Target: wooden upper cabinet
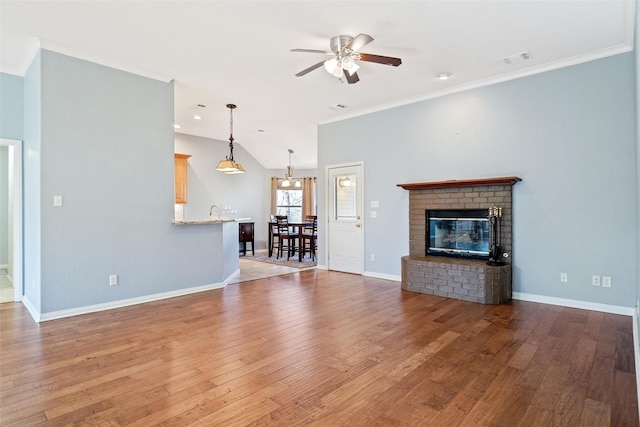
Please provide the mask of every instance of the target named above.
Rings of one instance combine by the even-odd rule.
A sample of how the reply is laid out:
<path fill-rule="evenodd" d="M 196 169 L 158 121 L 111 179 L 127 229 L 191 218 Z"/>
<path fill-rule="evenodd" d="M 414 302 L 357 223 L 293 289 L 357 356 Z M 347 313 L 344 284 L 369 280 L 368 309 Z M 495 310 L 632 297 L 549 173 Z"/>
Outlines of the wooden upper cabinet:
<path fill-rule="evenodd" d="M 188 176 L 188 159 L 191 155 L 175 153 L 174 158 L 174 169 L 175 191 L 175 204 L 187 204 Z"/>

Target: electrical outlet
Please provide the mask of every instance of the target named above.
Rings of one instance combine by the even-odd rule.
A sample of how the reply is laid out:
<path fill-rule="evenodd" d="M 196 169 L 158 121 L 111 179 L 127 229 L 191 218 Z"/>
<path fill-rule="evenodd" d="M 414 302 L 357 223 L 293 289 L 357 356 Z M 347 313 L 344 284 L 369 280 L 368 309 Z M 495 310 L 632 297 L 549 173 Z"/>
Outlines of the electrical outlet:
<path fill-rule="evenodd" d="M 560 273 L 560 281 L 563 283 L 567 283 L 568 281 L 568 277 L 567 273 Z"/>
<path fill-rule="evenodd" d="M 602 281 L 602 286 L 607 288 L 611 288 L 611 277 L 609 276 L 603 276 Z"/>
<path fill-rule="evenodd" d="M 375 261 L 375 254 L 371 254 L 370 257 L 370 261 Z"/>
<path fill-rule="evenodd" d="M 116 275 L 110 275 L 109 278 L 109 285 L 112 286 L 117 285 L 118 283 L 118 276 Z"/>
<path fill-rule="evenodd" d="M 593 277 L 592 275 L 592 285 L 595 286 L 600 286 L 600 276 L 598 276 L 594 275 Z"/>

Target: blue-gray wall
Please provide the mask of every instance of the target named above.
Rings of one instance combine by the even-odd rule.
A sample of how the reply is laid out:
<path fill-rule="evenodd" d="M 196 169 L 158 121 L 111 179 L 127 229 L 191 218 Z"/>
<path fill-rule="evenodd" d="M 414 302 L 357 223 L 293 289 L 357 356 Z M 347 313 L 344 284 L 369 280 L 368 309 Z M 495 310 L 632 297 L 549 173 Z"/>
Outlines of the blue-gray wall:
<path fill-rule="evenodd" d="M 175 226 L 171 224 L 174 211 L 173 155 L 174 151 L 173 112 L 173 84 L 156 81 L 42 49 L 25 76 L 25 283 L 27 300 L 40 312 L 46 313 L 223 282 L 229 269 L 219 263 L 222 255 L 221 226 Z M 53 207 L 53 195 L 63 195 L 63 207 Z M 118 286 L 109 286 L 110 274 L 119 274 Z"/>
<path fill-rule="evenodd" d="M 38 52 L 24 76 L 24 103 L 23 158 L 23 274 L 24 300 L 32 305 L 38 313 L 42 313 L 41 294 L 41 214 L 40 209 L 41 179 L 41 79 L 41 53 Z"/>
<path fill-rule="evenodd" d="M 0 137 L 10 139 L 23 140 L 23 78 L 5 73 L 0 73 Z"/>
<path fill-rule="evenodd" d="M 518 292 L 622 306 L 633 306 L 636 296 L 636 200 L 637 190 L 635 136 L 635 98 L 634 55 L 628 53 L 536 75 L 320 126 L 318 145 L 318 169 L 323 176 L 327 165 L 363 160 L 365 176 L 365 271 L 400 276 L 400 258 L 408 253 L 408 192 L 395 186 L 400 183 L 517 175 L 524 179 L 514 187 L 514 291 Z M 591 286 L 591 275 L 612 276 L 612 289 Z M 372 200 L 380 201 L 376 219 L 369 219 L 369 206 Z M 319 213 L 325 212 L 325 185 L 321 185 Z M 323 239 L 319 242 L 320 264 L 326 264 Z M 568 272 L 569 284 L 560 284 L 560 272 Z M 376 253 L 376 262 L 369 261 L 369 253 Z M 324 233 L 322 220 L 319 232 Z"/>

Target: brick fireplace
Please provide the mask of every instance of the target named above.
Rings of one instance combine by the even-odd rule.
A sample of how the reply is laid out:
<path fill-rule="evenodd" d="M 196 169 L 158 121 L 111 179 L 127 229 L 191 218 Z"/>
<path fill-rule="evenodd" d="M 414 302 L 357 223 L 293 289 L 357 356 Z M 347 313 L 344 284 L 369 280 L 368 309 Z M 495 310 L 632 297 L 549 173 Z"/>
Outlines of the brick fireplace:
<path fill-rule="evenodd" d="M 511 300 L 512 289 L 512 186 L 522 179 L 515 177 L 494 178 L 402 184 L 397 185 L 409 191 L 409 234 L 410 254 L 402 258 L 402 288 L 406 290 L 485 304 L 501 304 Z M 485 211 L 494 206 L 501 207 L 502 218 L 501 231 L 501 252 L 506 255 L 500 258 L 504 265 L 488 265 L 485 260 L 480 260 L 426 255 L 427 226 L 424 213 L 429 210 L 444 209 L 481 209 Z"/>

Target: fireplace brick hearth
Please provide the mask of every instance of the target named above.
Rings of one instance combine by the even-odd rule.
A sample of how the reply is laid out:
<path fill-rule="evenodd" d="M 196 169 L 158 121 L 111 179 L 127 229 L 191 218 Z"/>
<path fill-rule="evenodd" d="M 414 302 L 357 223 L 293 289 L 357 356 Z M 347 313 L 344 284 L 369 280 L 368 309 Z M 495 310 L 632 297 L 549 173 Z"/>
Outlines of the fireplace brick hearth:
<path fill-rule="evenodd" d="M 447 181 L 397 185 L 410 191 L 409 204 L 410 254 L 402 258 L 402 289 L 485 304 L 500 304 L 510 301 L 512 293 L 512 186 L 521 179 L 517 177 L 506 177 L 475 180 Z M 502 252 L 509 255 L 501 259 L 506 264 L 497 266 L 487 265 L 486 261 L 435 256 L 426 256 L 426 230 L 425 211 L 432 209 L 487 209 L 492 206 L 502 207 Z"/>

